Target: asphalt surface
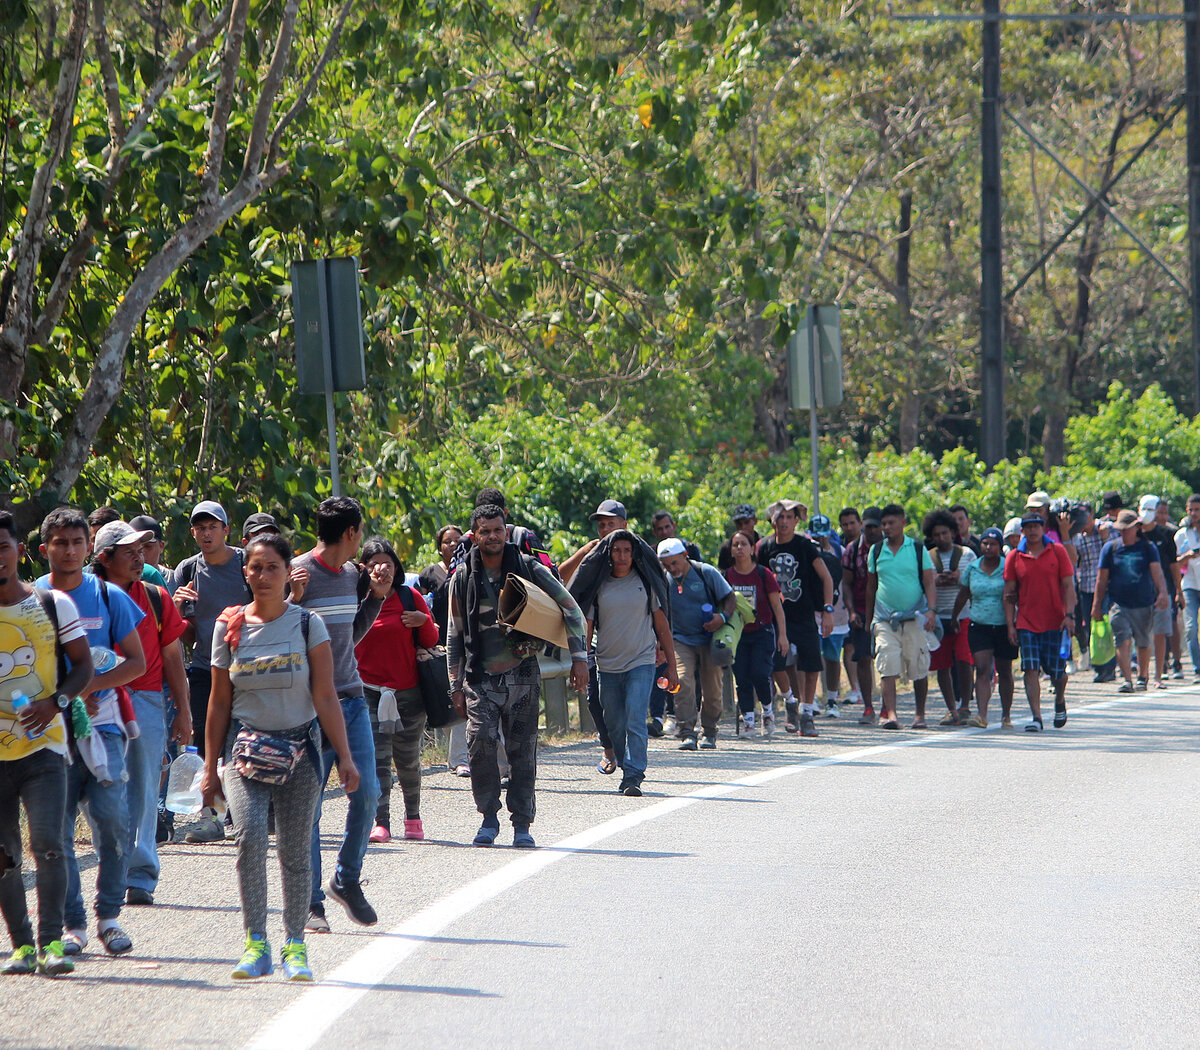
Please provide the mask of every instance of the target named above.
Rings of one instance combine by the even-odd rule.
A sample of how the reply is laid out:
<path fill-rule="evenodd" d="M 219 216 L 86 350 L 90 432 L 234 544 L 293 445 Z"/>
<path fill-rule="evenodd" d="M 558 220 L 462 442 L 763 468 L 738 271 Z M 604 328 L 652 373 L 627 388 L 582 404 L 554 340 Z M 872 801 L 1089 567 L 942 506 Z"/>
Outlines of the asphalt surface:
<path fill-rule="evenodd" d="M 723 731 L 716 752 L 678 753 L 669 741 L 653 741 L 646 798 L 626 799 L 595 768 L 598 749 L 585 743 L 541 749 L 536 851 L 513 851 L 507 824 L 495 849 L 467 846 L 478 824 L 467 782 L 438 771 L 424 779 L 425 842 L 370 847 L 366 892 L 381 914 L 378 927 L 357 928 L 331 903 L 332 934 L 309 937 L 315 985 L 288 985 L 279 975 L 235 985 L 228 976 L 242 946 L 233 845 L 166 845 L 156 905 L 123 912 L 135 952 L 115 960 L 90 947 L 69 979 L 3 978 L 0 1047 L 487 1047 L 1005 1046 L 1155 1047 L 1195 1045 L 1200 1017 L 1193 988 L 1200 914 L 1196 896 L 1200 687 L 1118 698 L 1112 688 L 1077 684 L 1068 693 L 1073 710 L 1067 728 L 1038 735 L 992 729 L 888 733 L 845 720 L 821 720 L 821 738 L 736 739 Z M 336 849 L 344 804 L 326 803 L 326 863 Z M 272 940 L 278 954 L 278 872 L 271 854 Z"/>

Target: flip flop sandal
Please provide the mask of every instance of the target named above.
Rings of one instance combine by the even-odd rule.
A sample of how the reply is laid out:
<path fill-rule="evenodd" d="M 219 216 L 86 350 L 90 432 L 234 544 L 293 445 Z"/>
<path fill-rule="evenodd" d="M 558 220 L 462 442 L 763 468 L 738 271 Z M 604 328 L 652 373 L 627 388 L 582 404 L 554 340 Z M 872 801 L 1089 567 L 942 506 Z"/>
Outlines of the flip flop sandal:
<path fill-rule="evenodd" d="M 596 768 L 601 774 L 610 775 L 614 773 L 617 767 L 617 763 L 615 759 L 610 759 L 606 757 L 601 759 Z"/>
<path fill-rule="evenodd" d="M 1056 708 L 1053 722 L 1054 728 L 1061 728 L 1066 725 L 1068 718 L 1065 707 L 1060 710 Z"/>
<path fill-rule="evenodd" d="M 916 720 L 911 724 L 910 728 L 914 730 L 923 730 L 928 728 L 927 722 L 924 720 Z"/>
<path fill-rule="evenodd" d="M 898 720 L 893 719 L 885 721 L 879 723 L 879 728 L 887 730 L 900 730 L 900 725 Z"/>

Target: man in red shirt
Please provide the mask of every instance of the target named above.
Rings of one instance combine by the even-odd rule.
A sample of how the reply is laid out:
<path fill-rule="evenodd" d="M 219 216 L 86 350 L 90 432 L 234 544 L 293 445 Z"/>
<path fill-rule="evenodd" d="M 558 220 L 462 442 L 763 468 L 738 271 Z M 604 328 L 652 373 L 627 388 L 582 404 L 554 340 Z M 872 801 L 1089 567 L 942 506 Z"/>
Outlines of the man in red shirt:
<path fill-rule="evenodd" d="M 1075 601 L 1074 570 L 1061 543 L 1045 543 L 1045 523 L 1040 514 L 1028 509 L 1020 522 L 1026 548 L 1009 551 L 1005 564 L 1005 609 L 1010 642 L 1020 647 L 1025 690 L 1031 711 L 1031 722 L 1025 727 L 1027 732 L 1040 732 L 1043 727 L 1040 705 L 1040 674 L 1043 669 L 1051 678 L 1055 691 L 1055 727 L 1063 727 L 1067 721 L 1065 690 L 1067 681 L 1066 660 L 1061 651 L 1064 629 L 1073 635 L 1075 625 L 1074 610 Z"/>
<path fill-rule="evenodd" d="M 156 584 L 143 581 L 143 543 L 154 540 L 153 531 L 137 531 L 123 521 L 113 521 L 100 528 L 95 537 L 96 574 L 125 591 L 145 614 L 137 628 L 146 661 L 146 673 L 127 684 L 140 734 L 130 741 L 127 755 L 129 824 L 127 844 L 126 904 L 152 905 L 160 871 L 156 847 L 157 809 L 162 763 L 167 741 L 163 684 L 165 679 L 175 697 L 187 697 L 188 685 L 180 641 L 187 625 L 167 592 Z M 192 727 L 190 705 L 178 703 L 169 738 L 181 747 L 191 739 Z"/>

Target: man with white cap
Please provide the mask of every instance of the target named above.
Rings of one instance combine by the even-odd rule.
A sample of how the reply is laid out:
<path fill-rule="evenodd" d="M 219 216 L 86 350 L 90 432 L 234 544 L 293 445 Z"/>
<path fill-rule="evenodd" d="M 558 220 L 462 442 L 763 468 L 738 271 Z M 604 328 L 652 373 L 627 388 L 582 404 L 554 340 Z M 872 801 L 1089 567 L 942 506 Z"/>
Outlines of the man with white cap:
<path fill-rule="evenodd" d="M 1149 686 L 1154 689 L 1166 688 L 1164 679 L 1167 673 L 1169 643 L 1174 632 L 1175 606 L 1181 599 L 1181 579 L 1174 529 L 1158 524 L 1157 520 L 1160 501 L 1158 495 L 1146 494 L 1139 500 L 1139 516 L 1142 536 L 1156 547 L 1168 595 L 1167 607 L 1155 611 L 1153 622 L 1155 661 L 1155 677 Z"/>
<path fill-rule="evenodd" d="M 217 617 L 227 607 L 248 603 L 252 598 L 244 577 L 242 550 L 228 544 L 229 530 L 228 515 L 218 502 L 207 500 L 195 504 L 190 516 L 191 533 L 200 551 L 180 563 L 170 575 L 168 585 L 179 613 L 189 623 L 181 641 L 194 647 L 187 673 L 194 740 L 202 756 L 205 748 L 205 728 L 211 681 L 210 663 L 213 631 Z M 205 810 L 198 823 L 184 835 L 188 843 L 216 842 L 224 840 L 224 828 L 212 810 Z"/>
<path fill-rule="evenodd" d="M 140 734 L 129 741 L 127 754 L 129 827 L 127 851 L 126 903 L 130 905 L 152 905 L 159 875 L 159 860 L 156 847 L 157 801 L 161 771 L 167 740 L 163 686 L 164 678 L 176 696 L 187 695 L 187 680 L 179 638 L 187 627 L 165 589 L 142 579 L 143 543 L 153 538 L 153 530 L 138 530 L 121 520 L 103 525 L 95 535 L 95 574 L 127 593 L 144 615 L 137 628 L 146 662 L 146 673 L 127 684 Z M 191 714 L 188 705 L 177 706 L 170 738 L 178 745 L 187 745 L 191 735 Z"/>
<path fill-rule="evenodd" d="M 660 542 L 657 552 L 659 560 L 673 579 L 676 591 L 672 596 L 672 631 L 679 688 L 675 703 L 681 750 L 712 749 L 716 747 L 718 724 L 723 707 L 722 672 L 711 657 L 711 635 L 727 622 L 736 607 L 736 596 L 731 586 L 714 566 L 689 560 L 682 540 L 673 536 Z M 698 746 L 695 726 L 699 706 L 703 740 Z"/>

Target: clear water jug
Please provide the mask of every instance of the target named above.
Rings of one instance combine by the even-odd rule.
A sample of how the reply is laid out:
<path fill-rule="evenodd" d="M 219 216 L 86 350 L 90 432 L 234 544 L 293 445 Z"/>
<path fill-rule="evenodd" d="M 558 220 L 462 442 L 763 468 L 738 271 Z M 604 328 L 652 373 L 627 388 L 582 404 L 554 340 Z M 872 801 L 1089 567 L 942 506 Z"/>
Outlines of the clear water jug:
<path fill-rule="evenodd" d="M 187 746 L 170 765 L 165 803 L 167 809 L 176 814 L 192 814 L 199 813 L 202 806 L 201 783 L 205 761 L 198 755 L 197 747 Z"/>

